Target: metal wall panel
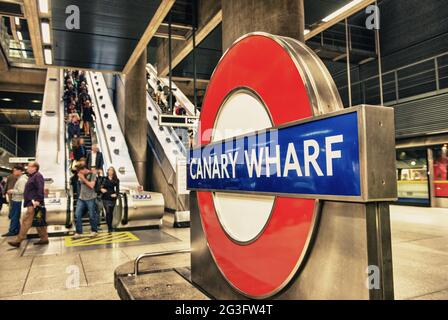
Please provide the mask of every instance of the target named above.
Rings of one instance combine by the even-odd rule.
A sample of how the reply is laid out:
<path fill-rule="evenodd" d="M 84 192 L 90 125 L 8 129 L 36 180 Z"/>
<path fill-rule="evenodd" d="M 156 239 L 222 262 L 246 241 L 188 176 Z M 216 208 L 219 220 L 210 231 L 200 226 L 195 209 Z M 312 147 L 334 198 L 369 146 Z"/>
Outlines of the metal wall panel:
<path fill-rule="evenodd" d="M 397 138 L 401 138 L 448 132 L 448 93 L 440 95 L 396 105 L 394 108 L 395 110 L 396 134 Z"/>

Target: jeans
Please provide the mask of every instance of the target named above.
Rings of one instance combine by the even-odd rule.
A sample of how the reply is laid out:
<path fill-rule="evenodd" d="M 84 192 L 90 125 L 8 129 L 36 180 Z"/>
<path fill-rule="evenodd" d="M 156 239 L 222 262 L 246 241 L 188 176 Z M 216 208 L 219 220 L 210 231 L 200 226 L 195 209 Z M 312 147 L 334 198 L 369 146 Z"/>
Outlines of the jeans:
<path fill-rule="evenodd" d="M 11 221 L 10 224 L 9 233 L 15 236 L 19 234 L 20 230 L 20 226 L 21 208 L 22 202 L 12 201 L 10 203 L 10 209 L 11 207 L 10 213 L 10 217 Z"/>
<path fill-rule="evenodd" d="M 101 224 L 101 214 L 103 209 L 103 205 L 102 201 L 98 198 L 94 201 L 96 201 L 97 219 L 97 225 L 100 226 Z"/>
<path fill-rule="evenodd" d="M 116 202 L 117 201 L 107 200 L 103 200 L 104 207 L 106 211 L 106 220 L 108 228 L 108 231 L 111 232 L 113 231 L 113 224 L 112 226 L 113 220 L 113 214 Z"/>
<path fill-rule="evenodd" d="M 81 234 L 83 233 L 82 217 L 85 210 L 85 208 L 87 208 L 89 213 L 89 219 L 91 227 L 91 231 L 93 232 L 97 232 L 98 230 L 98 222 L 96 206 L 96 199 L 88 200 L 84 200 L 78 199 L 75 213 L 75 217 L 76 233 Z"/>

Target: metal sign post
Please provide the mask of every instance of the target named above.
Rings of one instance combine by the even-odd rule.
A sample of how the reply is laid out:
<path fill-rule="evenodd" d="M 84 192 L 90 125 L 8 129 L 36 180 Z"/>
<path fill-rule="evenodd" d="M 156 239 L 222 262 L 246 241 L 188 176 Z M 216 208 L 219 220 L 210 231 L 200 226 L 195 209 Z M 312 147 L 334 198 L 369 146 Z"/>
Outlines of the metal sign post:
<path fill-rule="evenodd" d="M 394 116 L 392 108 L 365 106 L 344 109 L 335 85 L 323 64 L 307 46 L 293 39 L 257 33 L 240 38 L 222 58 L 211 79 L 201 115 L 199 147 L 189 151 L 187 166 L 187 185 L 190 192 L 192 243 L 192 282 L 217 299 L 267 299 L 393 299 L 392 261 L 388 202 L 396 199 Z M 249 77 L 246 70 L 253 70 Z"/>

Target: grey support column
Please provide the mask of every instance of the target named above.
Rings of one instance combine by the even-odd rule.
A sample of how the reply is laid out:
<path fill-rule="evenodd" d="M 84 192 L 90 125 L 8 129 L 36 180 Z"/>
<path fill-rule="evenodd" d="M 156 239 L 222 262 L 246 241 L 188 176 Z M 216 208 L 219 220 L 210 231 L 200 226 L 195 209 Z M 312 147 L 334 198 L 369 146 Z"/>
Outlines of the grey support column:
<path fill-rule="evenodd" d="M 124 130 L 126 139 L 130 153 L 138 179 L 141 185 L 146 186 L 146 174 L 147 152 L 147 138 L 148 124 L 146 116 L 146 75 L 147 53 L 145 50 L 129 73 L 125 77 L 125 113 L 124 118 L 125 126 Z"/>
<path fill-rule="evenodd" d="M 223 23 L 223 49 L 226 50 L 236 40 L 247 33 L 259 31 L 294 38 L 304 42 L 304 7 L 303 0 L 266 0 L 262 1 L 256 0 L 227 0 L 222 1 Z"/>

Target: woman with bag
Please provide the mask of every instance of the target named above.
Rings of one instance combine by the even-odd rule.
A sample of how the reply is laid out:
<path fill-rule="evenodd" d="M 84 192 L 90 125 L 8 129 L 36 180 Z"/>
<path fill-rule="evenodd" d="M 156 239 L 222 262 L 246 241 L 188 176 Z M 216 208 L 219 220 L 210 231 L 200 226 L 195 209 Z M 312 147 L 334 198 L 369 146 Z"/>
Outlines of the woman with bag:
<path fill-rule="evenodd" d="M 118 196 L 120 192 L 119 186 L 120 182 L 117 176 L 115 169 L 112 167 L 110 167 L 107 172 L 107 176 L 102 181 L 100 191 L 102 195 L 102 199 L 103 203 L 106 213 L 106 220 L 108 228 L 108 232 L 111 233 L 113 232 L 113 228 L 112 224 L 113 220 L 113 214 Z"/>

